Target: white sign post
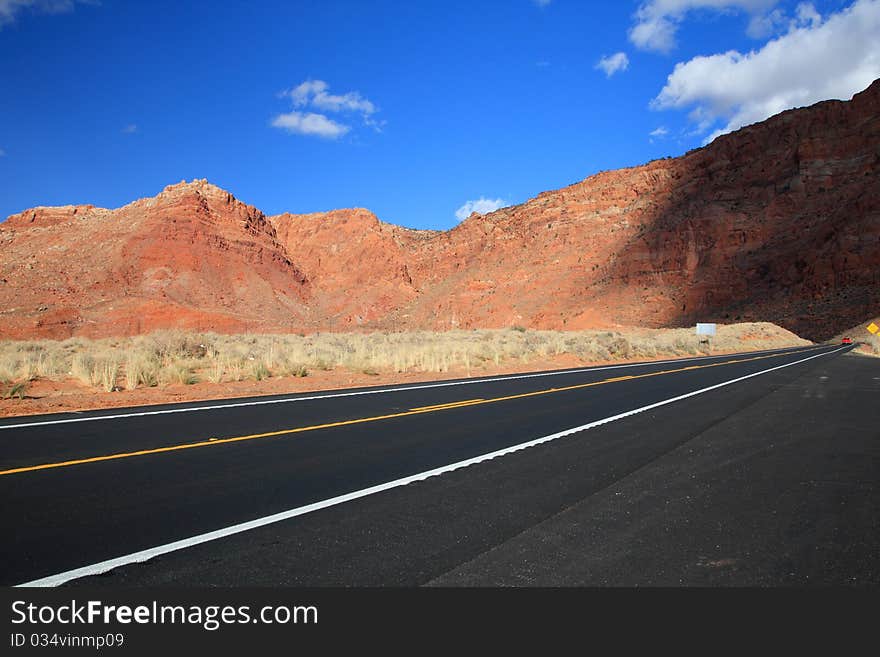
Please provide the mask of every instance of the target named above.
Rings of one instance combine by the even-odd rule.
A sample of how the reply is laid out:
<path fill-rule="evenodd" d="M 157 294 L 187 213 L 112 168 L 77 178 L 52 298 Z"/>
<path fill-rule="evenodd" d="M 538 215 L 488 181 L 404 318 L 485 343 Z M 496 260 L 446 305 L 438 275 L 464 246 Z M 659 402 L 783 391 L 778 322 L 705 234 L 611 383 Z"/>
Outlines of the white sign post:
<path fill-rule="evenodd" d="M 696 334 L 699 336 L 707 336 L 700 339 L 700 344 L 704 344 L 710 345 L 710 336 L 714 336 L 716 333 L 716 323 L 696 323 Z"/>
<path fill-rule="evenodd" d="M 711 336 L 716 334 L 716 323 L 696 323 L 696 335 L 706 335 Z"/>

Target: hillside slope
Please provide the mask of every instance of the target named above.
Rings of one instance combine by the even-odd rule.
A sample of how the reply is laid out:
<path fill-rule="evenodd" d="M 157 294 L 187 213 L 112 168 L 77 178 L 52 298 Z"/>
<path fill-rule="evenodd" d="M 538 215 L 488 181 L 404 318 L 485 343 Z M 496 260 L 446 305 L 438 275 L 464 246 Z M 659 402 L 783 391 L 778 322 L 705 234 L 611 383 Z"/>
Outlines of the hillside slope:
<path fill-rule="evenodd" d="M 274 229 L 261 212 L 236 200 L 232 195 L 202 180 L 168 186 L 157 197 L 140 200 L 113 211 L 86 205 L 33 209 L 11 216 L 0 229 L 0 335 L 16 338 L 125 335 L 171 326 L 218 331 L 276 330 L 285 325 L 299 325 L 308 311 L 309 286 L 303 273 L 292 263 L 277 240 Z"/>
<path fill-rule="evenodd" d="M 0 227 L 0 336 L 20 338 L 131 334 L 173 326 L 225 332 L 384 329 L 434 329 L 521 326 L 554 329 L 575 329 L 621 325 L 656 327 L 689 325 L 695 321 L 770 321 L 809 339 L 823 340 L 880 312 L 880 84 L 879 80 L 849 101 L 827 101 L 781 114 L 728 135 L 683 156 L 591 176 L 586 180 L 487 215 L 473 215 L 450 231 L 418 231 L 387 224 L 365 209 L 268 216 L 203 180 L 171 186 L 155 197 L 112 210 L 83 206 L 32 209 L 12 216 Z"/>

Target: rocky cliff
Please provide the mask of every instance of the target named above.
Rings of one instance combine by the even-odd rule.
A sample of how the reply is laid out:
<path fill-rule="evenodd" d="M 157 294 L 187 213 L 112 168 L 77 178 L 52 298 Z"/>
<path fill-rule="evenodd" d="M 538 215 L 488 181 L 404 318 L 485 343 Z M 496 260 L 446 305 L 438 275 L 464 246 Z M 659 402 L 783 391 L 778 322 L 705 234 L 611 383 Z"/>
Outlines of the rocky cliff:
<path fill-rule="evenodd" d="M 681 157 L 605 173 L 486 215 L 473 215 L 450 231 L 419 231 L 386 224 L 364 209 L 268 216 L 203 180 L 171 186 L 156 196 L 112 211 L 86 206 L 36 208 L 10 217 L 0 228 L 0 336 L 12 337 L 131 334 L 167 326 L 231 332 L 527 326 L 566 329 L 621 325 L 682 326 L 698 321 L 771 321 L 811 339 L 824 339 L 880 311 L 880 80 L 850 101 L 829 101 L 789 111 L 722 137 Z"/>
<path fill-rule="evenodd" d="M 16 338 L 119 335 L 138 333 L 164 327 L 225 331 L 274 330 L 301 325 L 308 313 L 309 283 L 302 271 L 289 259 L 269 220 L 259 211 L 203 180 L 168 186 L 156 197 L 136 201 L 114 211 L 87 206 L 36 208 L 9 217 L 0 227 L 0 335 Z"/>

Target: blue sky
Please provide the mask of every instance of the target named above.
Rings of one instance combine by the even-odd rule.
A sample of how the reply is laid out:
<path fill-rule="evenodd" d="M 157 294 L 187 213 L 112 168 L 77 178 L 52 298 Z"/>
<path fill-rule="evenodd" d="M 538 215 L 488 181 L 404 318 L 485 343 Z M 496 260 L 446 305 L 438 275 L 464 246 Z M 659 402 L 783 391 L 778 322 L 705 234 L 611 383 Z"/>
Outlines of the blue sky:
<path fill-rule="evenodd" d="M 597 172 L 682 154 L 719 134 L 788 108 L 835 97 L 847 99 L 880 75 L 880 0 L 792 2 L 781 0 L 652 0 L 608 3 L 577 0 L 244 2 L 0 0 L 0 218 L 32 206 L 87 203 L 114 208 L 184 179 L 205 178 L 270 214 L 365 206 L 386 221 L 412 227 L 448 229 L 471 209 L 484 211 L 575 182 Z"/>

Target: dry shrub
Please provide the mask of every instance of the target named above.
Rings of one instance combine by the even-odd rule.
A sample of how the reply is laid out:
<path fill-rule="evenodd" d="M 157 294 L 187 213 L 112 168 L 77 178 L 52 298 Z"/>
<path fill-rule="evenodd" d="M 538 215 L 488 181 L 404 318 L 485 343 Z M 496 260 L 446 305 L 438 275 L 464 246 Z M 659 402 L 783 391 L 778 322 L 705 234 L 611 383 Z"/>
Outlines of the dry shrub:
<path fill-rule="evenodd" d="M 347 369 L 354 372 L 446 372 L 460 367 L 470 373 L 507 362 L 522 363 L 569 353 L 583 362 L 609 361 L 791 346 L 808 343 L 771 324 L 718 325 L 718 333 L 705 345 L 691 328 L 654 330 L 638 329 L 567 331 L 522 330 L 520 326 L 504 329 L 458 330 L 445 332 L 413 331 L 402 332 L 289 334 L 285 335 L 226 335 L 170 330 L 126 338 L 91 340 L 77 337 L 61 341 L 0 341 L 0 382 L 7 383 L 23 379 L 72 377 L 91 387 L 112 391 L 121 374 L 127 390 L 171 383 L 193 384 L 201 378 L 215 383 L 281 376 L 306 377 L 310 370 Z M 880 353 L 880 339 L 872 336 L 871 348 Z"/>
<path fill-rule="evenodd" d="M 191 385 L 198 382 L 198 377 L 190 366 L 185 362 L 173 363 L 163 368 L 160 372 L 160 381 L 164 383 L 177 383 L 185 385 Z"/>
<path fill-rule="evenodd" d="M 153 356 L 145 352 L 132 350 L 128 353 L 125 363 L 125 380 L 127 389 L 132 390 L 138 387 L 153 387 L 158 385 L 159 378 L 160 364 L 158 360 Z"/>
<path fill-rule="evenodd" d="M 11 385 L 4 395 L 3 399 L 11 399 L 15 397 L 22 399 L 26 396 L 28 385 L 28 381 L 23 381 Z"/>
<path fill-rule="evenodd" d="M 115 389 L 120 370 L 118 362 L 114 360 L 105 360 L 100 363 L 98 372 L 101 388 L 106 392 L 111 392 Z"/>

